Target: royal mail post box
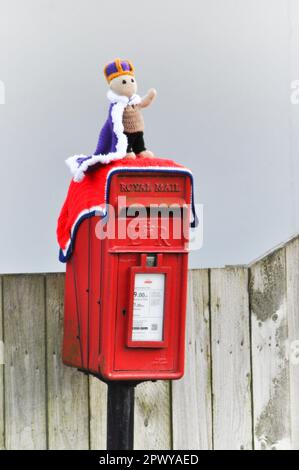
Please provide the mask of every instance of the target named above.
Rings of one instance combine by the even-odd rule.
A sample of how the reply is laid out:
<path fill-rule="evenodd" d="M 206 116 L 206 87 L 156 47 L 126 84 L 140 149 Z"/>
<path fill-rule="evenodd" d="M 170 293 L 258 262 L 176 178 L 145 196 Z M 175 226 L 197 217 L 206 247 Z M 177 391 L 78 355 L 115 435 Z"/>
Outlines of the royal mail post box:
<path fill-rule="evenodd" d="M 131 380 L 178 379 L 184 374 L 185 327 L 188 255 L 188 228 L 190 219 L 191 179 L 189 173 L 137 170 L 128 172 L 123 171 L 112 176 L 108 188 L 110 206 L 106 217 L 94 216 L 83 220 L 77 231 L 72 254 L 67 263 L 66 277 L 63 358 L 65 364 L 98 376 L 106 380 Z"/>

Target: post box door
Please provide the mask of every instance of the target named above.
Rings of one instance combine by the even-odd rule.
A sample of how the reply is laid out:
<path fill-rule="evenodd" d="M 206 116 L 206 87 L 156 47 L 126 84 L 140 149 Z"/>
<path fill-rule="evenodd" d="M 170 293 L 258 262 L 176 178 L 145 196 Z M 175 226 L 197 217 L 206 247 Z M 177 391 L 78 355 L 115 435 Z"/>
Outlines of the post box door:
<path fill-rule="evenodd" d="M 140 253 L 118 254 L 119 259 L 118 266 L 118 293 L 116 319 L 116 332 L 114 366 L 115 370 L 124 371 L 134 370 L 139 371 L 162 371 L 173 370 L 176 366 L 179 352 L 178 348 L 180 343 L 179 339 L 180 303 L 180 267 L 182 256 L 174 253 L 163 253 L 162 269 L 148 272 L 148 282 L 156 282 L 155 291 L 160 297 L 156 303 L 163 301 L 162 316 L 161 321 L 161 305 L 156 305 L 155 309 L 156 321 L 152 325 L 153 330 L 149 332 L 151 324 L 145 321 L 145 332 L 135 329 L 133 334 L 133 326 L 137 324 L 132 317 L 132 297 L 136 292 L 132 285 L 132 279 L 140 274 L 140 278 L 136 278 L 138 283 L 142 282 L 143 270 L 140 264 Z M 142 294 L 142 287 L 138 286 L 137 291 Z M 164 292 L 162 296 L 159 292 L 162 288 Z M 159 332 L 163 331 L 162 338 Z"/>

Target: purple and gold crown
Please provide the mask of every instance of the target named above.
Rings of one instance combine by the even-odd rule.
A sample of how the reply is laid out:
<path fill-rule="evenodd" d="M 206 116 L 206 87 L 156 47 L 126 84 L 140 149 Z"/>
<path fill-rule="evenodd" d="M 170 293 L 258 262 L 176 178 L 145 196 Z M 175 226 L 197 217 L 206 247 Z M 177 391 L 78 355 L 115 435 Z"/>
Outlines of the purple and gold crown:
<path fill-rule="evenodd" d="M 104 69 L 104 74 L 109 84 L 112 79 L 113 79 L 119 76 L 124 75 L 129 75 L 134 76 L 134 68 L 132 64 L 129 60 L 122 60 L 118 58 L 112 62 L 106 65 Z"/>

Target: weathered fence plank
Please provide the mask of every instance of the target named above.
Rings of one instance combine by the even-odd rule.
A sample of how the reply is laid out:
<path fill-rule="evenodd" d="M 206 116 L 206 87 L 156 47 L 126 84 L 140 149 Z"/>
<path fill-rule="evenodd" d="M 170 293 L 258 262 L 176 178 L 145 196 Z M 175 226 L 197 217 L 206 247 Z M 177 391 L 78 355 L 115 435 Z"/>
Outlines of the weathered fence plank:
<path fill-rule="evenodd" d="M 2 282 L 2 278 L 0 275 L 0 450 L 5 448 L 4 427 L 4 353 L 3 332 L 3 297 Z"/>
<path fill-rule="evenodd" d="M 211 295 L 212 363 L 213 411 L 213 425 L 214 449 L 251 449 L 252 443 L 251 389 L 249 309 L 248 288 L 248 273 L 246 268 L 211 269 Z"/>
<path fill-rule="evenodd" d="M 287 293 L 286 297 L 287 301 L 288 332 L 289 354 L 290 393 L 290 409 L 292 449 L 299 450 L 299 240 L 298 238 L 286 246 L 287 287 Z"/>
<path fill-rule="evenodd" d="M 134 449 L 151 450 L 170 450 L 172 446 L 170 406 L 170 387 L 168 381 L 159 381 L 154 383 L 150 382 L 145 382 L 138 385 L 135 391 L 135 426 Z"/>
<path fill-rule="evenodd" d="M 47 393 L 48 397 L 48 436 L 50 449 L 68 449 L 72 450 L 89 448 L 89 427 L 88 378 L 77 370 L 63 365 L 61 359 L 63 324 L 64 277 L 62 274 L 48 274 L 46 277 L 46 301 L 47 323 L 47 381 L 48 389 Z"/>
<path fill-rule="evenodd" d="M 273 253 L 252 266 L 250 272 L 250 300 L 252 316 L 251 320 L 252 326 L 252 356 L 253 378 L 254 426 L 255 449 L 289 449 L 291 445 L 289 397 L 289 366 L 287 356 L 287 348 L 288 330 L 286 306 L 286 280 L 285 249 L 283 248 Z"/>
<path fill-rule="evenodd" d="M 46 449 L 46 400 L 45 377 L 45 309 L 44 286 L 44 275 L 15 275 L 3 277 L 4 310 L 5 352 L 5 431 L 6 448 L 11 449 Z"/>
<path fill-rule="evenodd" d="M 173 448 L 179 450 L 206 449 L 212 449 L 212 418 L 211 395 L 211 368 L 210 345 L 209 292 L 209 275 L 208 270 L 189 270 L 186 341 L 186 365 L 184 378 L 172 383 L 172 411 L 173 433 Z"/>
<path fill-rule="evenodd" d="M 90 376 L 89 379 L 90 408 L 90 448 L 94 450 L 106 450 L 107 423 L 107 385 L 98 379 L 94 377 Z"/>

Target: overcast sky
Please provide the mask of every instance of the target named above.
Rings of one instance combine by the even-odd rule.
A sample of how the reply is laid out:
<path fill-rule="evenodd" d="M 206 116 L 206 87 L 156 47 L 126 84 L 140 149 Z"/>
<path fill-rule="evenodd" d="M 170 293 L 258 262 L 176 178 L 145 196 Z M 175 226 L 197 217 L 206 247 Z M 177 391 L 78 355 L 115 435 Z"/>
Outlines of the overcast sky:
<path fill-rule="evenodd" d="M 144 111 L 147 144 L 158 156 L 174 159 L 193 170 L 196 184 L 196 201 L 204 204 L 204 244 L 202 249 L 191 254 L 190 265 L 207 267 L 247 263 L 299 231 L 299 203 L 298 140 L 299 104 L 291 104 L 291 84 L 299 78 L 299 2 L 283 0 L 191 0 L 152 0 L 146 3 L 135 0 L 104 2 L 95 0 L 0 0 L 0 131 L 1 179 L 0 190 L 2 213 L 0 240 L 0 273 L 61 271 L 65 267 L 58 262 L 58 248 L 56 240 L 56 222 L 71 177 L 63 160 L 76 153 L 91 153 L 95 149 L 99 131 L 107 115 L 106 85 L 102 71 L 104 63 L 118 56 L 131 59 L 135 65 L 140 95 L 153 86 L 159 91 L 157 99 L 150 109 Z"/>

